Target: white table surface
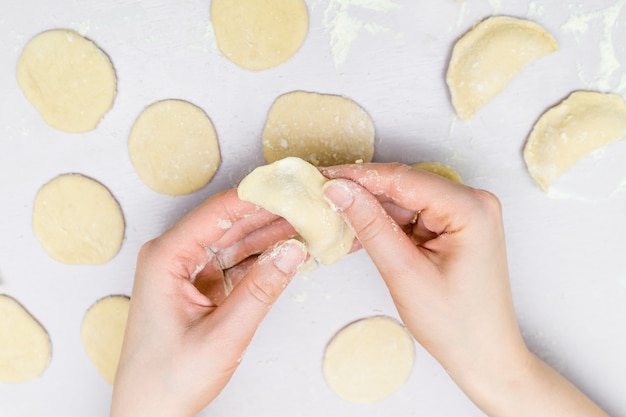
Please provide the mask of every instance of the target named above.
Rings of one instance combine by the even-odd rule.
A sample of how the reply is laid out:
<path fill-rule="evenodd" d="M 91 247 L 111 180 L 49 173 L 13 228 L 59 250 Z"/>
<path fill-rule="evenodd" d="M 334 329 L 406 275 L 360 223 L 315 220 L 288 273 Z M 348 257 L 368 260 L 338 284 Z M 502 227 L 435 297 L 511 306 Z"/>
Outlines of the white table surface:
<path fill-rule="evenodd" d="M 156 236 L 208 196 L 237 184 L 246 173 L 263 162 L 260 137 L 270 103 L 281 94 L 295 89 L 349 96 L 366 109 L 376 124 L 376 161 L 414 162 L 433 159 L 453 165 L 468 184 L 495 192 L 503 202 L 514 302 L 525 338 L 531 349 L 573 381 L 616 417 L 626 413 L 626 141 L 617 142 L 580 163 L 549 196 L 541 192 L 527 173 L 521 153 L 526 138 L 535 121 L 545 110 L 579 88 L 626 93 L 626 0 L 565 1 L 451 0 L 309 0 L 310 26 L 304 45 L 290 61 L 274 69 L 256 73 L 239 68 L 220 55 L 209 27 L 209 0 L 112 0 L 22 0 L 0 4 L 0 291 L 18 299 L 48 330 L 53 346 L 52 362 L 41 378 L 17 385 L 0 384 L 0 417 L 108 415 L 111 389 L 89 361 L 79 340 L 83 313 L 99 298 L 112 294 L 130 294 L 136 254 L 142 242 Z M 355 319 L 381 313 L 397 316 L 384 285 L 364 253 L 356 253 L 336 264 L 296 278 L 261 326 L 233 380 L 202 416 L 479 416 L 483 415 L 460 391 L 434 359 L 418 345 L 415 368 L 406 386 L 378 404 L 363 406 L 344 402 L 326 387 L 320 368 L 325 344 L 340 327 Z M 67 134 L 47 126 L 21 92 L 15 80 L 15 66 L 21 50 L 31 37 L 51 28 L 73 28 L 96 42 L 111 58 L 118 76 L 118 94 L 113 107 L 94 132 Z M 145 106 L 165 98 L 185 99 L 203 108 L 212 119 L 219 136 L 223 163 L 212 182 L 194 195 L 173 198 L 157 194 L 141 183 L 129 160 L 126 143 L 132 123 Z M 531 18 L 544 26 L 558 39 L 560 50 L 531 64 L 468 124 L 455 118 L 445 82 L 447 64 L 454 41 L 479 20 L 494 13 Z M 57 175 L 72 172 L 83 173 L 104 183 L 120 202 L 128 225 L 121 253 L 104 266 L 66 266 L 48 257 L 33 235 L 30 223 L 33 199 L 39 187 Z"/>

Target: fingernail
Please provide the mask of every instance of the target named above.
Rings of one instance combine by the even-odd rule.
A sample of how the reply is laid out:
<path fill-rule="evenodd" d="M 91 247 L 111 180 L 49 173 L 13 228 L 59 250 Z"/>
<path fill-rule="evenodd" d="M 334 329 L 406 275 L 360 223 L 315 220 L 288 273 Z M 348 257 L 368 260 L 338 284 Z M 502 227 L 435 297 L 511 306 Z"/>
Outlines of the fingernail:
<path fill-rule="evenodd" d="M 290 239 L 280 244 L 273 252 L 273 263 L 277 268 L 287 275 L 294 275 L 305 259 L 307 254 L 306 248 L 304 244 L 294 239 Z"/>
<path fill-rule="evenodd" d="M 343 183 L 341 181 L 331 180 L 326 183 L 323 188 L 323 192 L 326 199 L 333 207 L 339 210 L 344 210 L 348 208 L 353 202 L 354 198 L 351 190 Z"/>

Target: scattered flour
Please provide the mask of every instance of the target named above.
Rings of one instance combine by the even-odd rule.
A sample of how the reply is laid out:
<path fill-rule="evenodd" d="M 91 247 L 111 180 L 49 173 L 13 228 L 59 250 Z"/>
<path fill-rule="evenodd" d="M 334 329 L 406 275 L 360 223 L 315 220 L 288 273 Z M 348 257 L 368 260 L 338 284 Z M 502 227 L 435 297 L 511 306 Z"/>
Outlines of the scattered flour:
<path fill-rule="evenodd" d="M 323 22 L 323 28 L 330 36 L 330 41 L 331 53 L 336 69 L 339 69 L 346 60 L 351 48 L 352 44 L 357 38 L 359 34 L 363 30 L 371 34 L 376 34 L 386 32 L 391 32 L 391 29 L 377 23 L 365 21 L 358 13 L 353 13 L 355 8 L 359 8 L 365 11 L 384 13 L 402 7 L 393 0 L 329 0 L 328 5 L 324 11 Z"/>
<path fill-rule="evenodd" d="M 570 7 L 571 14 L 566 23 L 561 26 L 561 30 L 566 33 L 574 34 L 579 43 L 583 35 L 587 34 L 590 28 L 590 23 L 597 20 L 603 24 L 603 29 L 599 45 L 599 68 L 596 74 L 591 76 L 590 81 L 585 73 L 585 67 L 581 64 L 578 65 L 578 74 L 581 81 L 585 84 L 587 88 L 603 91 L 611 91 L 613 87 L 617 84 L 616 76 L 616 72 L 621 68 L 621 64 L 616 55 L 613 39 L 613 32 L 616 27 L 618 19 L 626 4 L 626 0 L 618 0 L 612 5 L 605 8 L 590 12 L 580 12 L 580 5 Z M 626 75 L 623 74 L 618 86 L 618 91 L 626 90 Z"/>

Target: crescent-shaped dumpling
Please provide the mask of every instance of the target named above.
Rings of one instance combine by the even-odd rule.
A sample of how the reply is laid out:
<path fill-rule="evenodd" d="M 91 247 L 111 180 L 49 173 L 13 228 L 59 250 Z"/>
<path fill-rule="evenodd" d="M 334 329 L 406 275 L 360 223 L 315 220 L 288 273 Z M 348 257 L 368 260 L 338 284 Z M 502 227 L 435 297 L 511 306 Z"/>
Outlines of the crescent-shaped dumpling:
<path fill-rule="evenodd" d="M 453 105 L 460 118 L 467 121 L 473 117 L 477 110 L 498 95 L 521 69 L 531 62 L 558 49 L 557 41 L 541 26 L 531 21 L 503 16 L 495 16 L 481 22 L 463 36 L 454 46 L 447 74 L 447 80 Z"/>
<path fill-rule="evenodd" d="M 587 91 L 578 91 L 573 93 L 566 99 L 543 114 L 535 125 L 525 145 L 524 156 L 529 172 L 541 189 L 545 192 L 553 182 L 578 161 L 590 153 L 612 142 L 626 137 L 626 103 L 619 95 Z"/>

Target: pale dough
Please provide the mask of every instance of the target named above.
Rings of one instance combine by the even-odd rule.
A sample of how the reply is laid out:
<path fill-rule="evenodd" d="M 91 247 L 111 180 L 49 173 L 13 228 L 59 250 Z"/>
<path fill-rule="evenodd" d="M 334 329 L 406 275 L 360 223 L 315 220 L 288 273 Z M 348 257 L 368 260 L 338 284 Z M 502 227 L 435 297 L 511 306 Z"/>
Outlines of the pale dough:
<path fill-rule="evenodd" d="M 0 293 L 0 383 L 19 383 L 31 380 L 41 375 L 48 366 L 51 356 L 51 342 L 46 331 L 28 312 L 23 306 L 10 296 Z"/>
<path fill-rule="evenodd" d="M 308 28 L 308 14 L 305 2 L 301 0 L 282 0 L 278 1 L 266 0 L 211 0 L 211 19 L 218 47 L 227 58 L 236 64 L 246 69 L 258 71 L 274 67 L 288 60 L 300 48 L 307 34 Z"/>
<path fill-rule="evenodd" d="M 330 264 L 337 261 L 350 251 L 354 238 L 354 233 L 346 224 L 338 213 L 333 210 L 323 197 L 323 186 L 328 181 L 315 167 L 301 159 L 294 157 L 289 157 L 255 169 L 240 182 L 238 189 L 239 199 L 254 203 L 288 220 L 302 237 L 311 256 L 324 264 Z"/>
<path fill-rule="evenodd" d="M 131 131 L 128 142 L 129 154 L 136 171 L 145 184 L 158 193 L 172 195 L 182 195 L 192 193 L 205 186 L 213 177 L 220 164 L 221 159 L 217 136 L 212 123 L 203 110 L 188 102 L 180 100 L 165 100 L 153 104 L 146 108 L 138 118 Z"/>
<path fill-rule="evenodd" d="M 531 21 L 496 15 L 481 22 L 463 36 L 454 46 L 447 74 L 447 79 L 452 101 L 457 113 L 462 120 L 470 120 L 479 108 L 485 105 L 504 89 L 509 82 L 529 63 L 558 49 L 558 44 L 551 34 L 539 25 Z"/>
<path fill-rule="evenodd" d="M 125 224 L 121 208 L 106 187 L 94 180 L 78 174 L 66 174 L 57 177 L 43 186 L 36 195 L 34 203 L 32 222 L 34 233 L 44 249 L 52 258 L 66 264 L 85 264 L 92 265 L 106 263 L 118 253 L 124 237 Z"/>
<path fill-rule="evenodd" d="M 445 164 L 437 162 L 422 162 L 411 165 L 413 168 L 418 169 L 424 170 L 438 175 L 458 183 L 463 183 L 461 176 L 451 167 Z"/>
<path fill-rule="evenodd" d="M 371 118 L 357 103 L 346 97 L 300 91 L 294 91 L 278 97 L 270 109 L 263 133 L 262 142 L 265 159 L 269 163 L 290 156 L 295 156 L 303 159 L 316 166 L 329 166 L 358 162 L 371 162 L 374 152 L 375 129 Z"/>
<path fill-rule="evenodd" d="M 108 296 L 96 302 L 86 313 L 82 322 L 81 337 L 84 349 L 92 363 L 108 383 L 113 384 L 120 356 L 129 309 L 130 301 L 127 296 Z"/>
<path fill-rule="evenodd" d="M 116 94 L 116 77 L 114 69 L 107 55 L 91 41 L 70 30 L 59 29 L 41 33 L 32 39 L 25 47 L 19 59 L 17 67 L 17 81 L 26 97 L 50 126 L 66 132 L 85 132 L 95 129 L 102 117 L 112 107 Z"/>
<path fill-rule="evenodd" d="M 384 316 L 377 316 L 363 319 L 350 324 L 342 329 L 335 335 L 326 348 L 323 360 L 323 374 L 330 388 L 342 398 L 355 403 L 372 403 L 383 399 L 403 386 L 412 371 L 415 353 L 413 341 L 406 328 L 394 319 Z"/>
<path fill-rule="evenodd" d="M 530 134 L 524 149 L 524 158 L 531 175 L 542 190 L 547 191 L 550 185 L 581 158 L 607 144 L 617 140 L 626 138 L 626 104 L 622 98 L 615 94 L 610 94 L 588 91 L 578 91 L 573 93 L 564 101 L 545 112 L 538 121 Z"/>

